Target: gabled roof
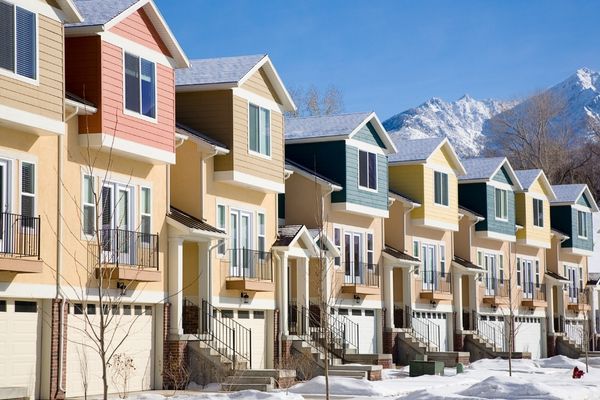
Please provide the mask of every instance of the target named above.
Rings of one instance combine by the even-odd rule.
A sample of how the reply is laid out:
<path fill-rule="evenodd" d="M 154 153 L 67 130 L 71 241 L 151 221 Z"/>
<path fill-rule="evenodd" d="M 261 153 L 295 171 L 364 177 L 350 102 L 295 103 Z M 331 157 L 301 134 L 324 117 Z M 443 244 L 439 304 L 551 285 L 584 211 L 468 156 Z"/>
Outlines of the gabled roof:
<path fill-rule="evenodd" d="M 275 248 L 279 248 L 279 250 L 285 250 L 296 244 L 299 240 L 303 241 L 310 255 L 314 257 L 314 256 L 318 255 L 319 250 L 312 235 L 306 227 L 305 225 L 287 225 L 278 227 L 278 235 L 276 240 L 271 247 Z"/>
<path fill-rule="evenodd" d="M 175 62 L 175 67 L 180 68 L 185 68 L 190 66 L 189 61 L 187 57 L 155 4 L 153 0 L 73 0 L 77 8 L 83 17 L 83 21 L 65 25 L 65 32 L 67 36 L 76 36 L 96 34 L 109 30 L 117 24 L 141 8 L 143 8 L 145 12 L 154 25 L 160 37 L 169 50 Z"/>
<path fill-rule="evenodd" d="M 292 111 L 296 109 L 294 102 L 284 85 L 268 55 L 264 54 L 252 55 L 191 60 L 191 64 L 188 69 L 176 71 L 176 88 L 178 92 L 209 90 L 231 89 L 242 86 L 254 73 L 263 68 L 283 106 L 285 111 Z"/>
<path fill-rule="evenodd" d="M 597 285 L 600 281 L 600 273 L 590 272 L 588 272 L 588 278 L 587 285 Z"/>
<path fill-rule="evenodd" d="M 397 249 L 388 245 L 387 244 L 383 250 L 383 253 L 388 255 L 398 260 L 410 262 L 419 263 L 420 261 L 419 259 L 412 256 L 403 251 Z"/>
<path fill-rule="evenodd" d="M 463 206 L 459 206 L 459 213 L 464 214 L 462 215 L 467 215 L 474 219 L 483 220 L 485 219 L 485 217 L 477 212 Z"/>
<path fill-rule="evenodd" d="M 553 189 L 556 196 L 556 199 L 551 202 L 552 205 L 569 205 L 576 204 L 580 197 L 585 193 L 588 200 L 591 204 L 591 207 L 594 212 L 598 212 L 599 210 L 591 192 L 586 184 L 565 184 L 561 185 L 552 185 L 552 189 Z"/>
<path fill-rule="evenodd" d="M 176 133 L 178 133 L 186 136 L 190 136 L 209 145 L 223 150 L 223 153 L 225 153 L 225 150 L 229 150 L 226 145 L 213 138 L 208 135 L 193 129 L 185 125 L 180 123 L 176 123 Z"/>
<path fill-rule="evenodd" d="M 293 172 L 312 180 L 316 180 L 317 183 L 322 184 L 326 186 L 330 186 L 335 191 L 339 191 L 343 189 L 342 185 L 329 178 L 314 171 L 312 171 L 308 168 L 287 158 L 286 157 L 285 164 L 285 168 Z"/>
<path fill-rule="evenodd" d="M 225 235 L 225 232 L 207 223 L 203 220 L 194 217 L 172 206 L 171 205 L 169 214 L 166 216 L 170 219 L 184 226 L 192 231 L 197 232 L 204 232 L 210 234 L 216 234 L 220 236 Z"/>
<path fill-rule="evenodd" d="M 286 118 L 285 125 L 285 134 L 286 144 L 319 142 L 345 140 L 350 139 L 361 129 L 370 122 L 385 146 L 385 150 L 386 154 L 391 154 L 395 152 L 396 148 L 391 138 L 374 112 L 365 112 L 361 113 L 351 113 L 321 116 L 301 117 L 294 117 Z"/>
<path fill-rule="evenodd" d="M 458 256 L 454 256 L 454 262 L 468 270 L 478 271 L 482 271 L 485 270 L 481 267 L 469 261 Z"/>
<path fill-rule="evenodd" d="M 513 184 L 518 190 L 522 190 L 521 185 L 511 165 L 506 157 L 495 157 L 487 158 L 481 157 L 479 158 L 462 159 L 462 163 L 466 171 L 466 175 L 460 177 L 459 180 L 461 183 L 472 182 L 482 182 L 492 180 L 503 166 L 513 182 Z"/>
<path fill-rule="evenodd" d="M 389 189 L 389 191 L 390 197 L 395 198 L 395 199 L 407 204 L 417 207 L 421 206 L 421 204 L 415 200 L 414 200 L 399 192 L 391 189 Z"/>
<path fill-rule="evenodd" d="M 397 149 L 395 154 L 390 155 L 389 160 L 389 164 L 407 164 L 426 163 L 433 153 L 442 147 L 447 146 L 449 150 L 450 156 L 458 175 L 464 175 L 466 171 L 454 149 L 446 137 L 440 137 L 421 139 L 402 139 L 394 136 L 394 143 Z"/>
<path fill-rule="evenodd" d="M 528 170 L 516 170 L 515 173 L 522 186 L 522 191 L 528 191 L 536 180 L 541 179 L 541 184 L 546 190 L 549 194 L 549 200 L 553 202 L 556 197 L 552 187 L 545 174 L 542 169 L 530 169 Z"/>
<path fill-rule="evenodd" d="M 568 239 L 570 238 L 568 234 L 560 230 L 555 228 L 551 228 L 551 233 L 560 239 L 564 240 L 563 241 Z"/>
<path fill-rule="evenodd" d="M 555 280 L 565 282 L 569 282 L 569 279 L 559 274 L 552 271 L 545 271 L 545 275 Z"/>
<path fill-rule="evenodd" d="M 83 17 L 75 5 L 73 0 L 57 0 L 57 3 L 67 19 L 66 22 L 71 23 L 78 23 L 83 21 Z"/>

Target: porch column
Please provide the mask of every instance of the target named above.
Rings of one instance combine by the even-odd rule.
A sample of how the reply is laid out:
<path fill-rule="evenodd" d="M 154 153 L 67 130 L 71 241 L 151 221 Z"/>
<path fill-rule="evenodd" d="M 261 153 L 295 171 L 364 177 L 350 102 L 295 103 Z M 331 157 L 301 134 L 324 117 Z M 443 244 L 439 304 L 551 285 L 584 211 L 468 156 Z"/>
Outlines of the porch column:
<path fill-rule="evenodd" d="M 455 332 L 459 333 L 463 331 L 464 324 L 463 323 L 463 316 L 462 293 L 462 274 L 457 272 L 452 275 L 453 280 L 452 284 L 453 294 L 453 300 L 454 310 L 456 314 L 455 324 L 457 325 L 454 328 Z"/>
<path fill-rule="evenodd" d="M 198 291 L 199 295 L 198 304 L 200 307 L 203 299 L 212 304 L 212 300 L 210 294 L 210 288 L 211 284 L 210 280 L 211 274 L 209 270 L 210 266 L 209 254 L 209 246 L 210 242 L 198 242 Z"/>
<path fill-rule="evenodd" d="M 547 335 L 553 336 L 555 332 L 554 329 L 554 312 L 553 293 L 553 289 L 554 285 L 550 284 L 546 286 L 546 292 L 547 306 L 546 310 L 547 316 Z"/>
<path fill-rule="evenodd" d="M 384 265 L 383 270 L 384 275 L 383 276 L 384 304 L 386 309 L 385 318 L 385 327 L 391 329 L 395 328 L 394 321 L 394 290 L 393 273 L 394 269 L 388 265 Z"/>
<path fill-rule="evenodd" d="M 591 286 L 590 289 L 590 297 L 591 295 L 590 303 L 591 309 L 590 313 L 591 327 L 592 333 L 591 331 L 590 337 L 592 338 L 595 348 L 595 335 L 597 331 L 596 321 L 598 310 L 599 305 L 598 298 L 598 292 L 595 286 Z"/>
<path fill-rule="evenodd" d="M 478 314 L 479 312 L 479 300 L 477 294 L 478 290 L 477 289 L 478 275 L 473 275 L 471 279 L 467 280 L 469 281 L 469 294 L 470 292 L 469 301 L 470 309 L 474 312 Z"/>
<path fill-rule="evenodd" d="M 557 309 L 558 307 L 557 313 L 559 316 L 563 318 L 563 322 L 565 322 L 565 318 L 566 314 L 565 309 L 565 294 L 563 288 L 564 284 L 561 284 L 561 285 L 557 287 Z"/>
<path fill-rule="evenodd" d="M 411 276 L 413 268 L 401 268 L 403 280 L 402 278 L 403 284 L 402 292 L 403 304 L 405 307 L 408 306 L 412 309 L 412 288 L 413 282 Z M 405 320 L 410 317 L 411 316 L 406 316 Z"/>
<path fill-rule="evenodd" d="M 331 298 L 331 282 L 335 282 L 335 279 L 332 279 L 335 273 L 335 268 L 331 258 L 326 257 L 319 261 L 321 264 L 321 269 L 323 272 L 319 278 L 323 281 L 321 282 L 322 288 L 322 299 L 319 299 L 320 302 L 325 302 L 329 307 L 331 302 L 336 300 Z"/>
<path fill-rule="evenodd" d="M 170 324 L 169 335 L 183 335 L 182 317 L 183 311 L 183 238 L 169 238 L 169 251 L 168 255 L 169 259 L 168 275 L 169 279 L 168 285 L 169 289 L 170 315 Z"/>
<path fill-rule="evenodd" d="M 281 280 L 280 284 L 281 292 L 281 307 L 280 311 L 281 321 L 281 330 L 283 335 L 285 336 L 289 335 L 288 318 L 288 307 L 289 297 L 288 291 L 289 279 L 288 252 L 283 252 L 281 256 Z"/>
<path fill-rule="evenodd" d="M 296 264 L 296 279 L 297 287 L 296 291 L 297 295 L 297 302 L 298 306 L 303 305 L 308 311 L 309 307 L 309 258 L 298 258 Z M 305 315 L 304 327 L 308 327 L 309 319 L 308 321 L 309 316 Z"/>

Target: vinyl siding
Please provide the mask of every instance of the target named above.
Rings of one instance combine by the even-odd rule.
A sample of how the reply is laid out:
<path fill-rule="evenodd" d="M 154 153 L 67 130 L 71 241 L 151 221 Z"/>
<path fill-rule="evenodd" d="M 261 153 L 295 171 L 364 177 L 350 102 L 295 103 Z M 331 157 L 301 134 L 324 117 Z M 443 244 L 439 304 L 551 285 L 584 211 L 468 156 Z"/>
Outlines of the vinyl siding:
<path fill-rule="evenodd" d="M 382 149 L 386 147 L 385 146 L 381 139 L 374 128 L 370 122 L 369 122 L 358 131 L 352 138 L 352 139 L 364 142 L 365 143 L 381 147 Z"/>
<path fill-rule="evenodd" d="M 244 82 L 241 88 L 249 91 L 260 96 L 273 101 L 281 105 L 281 101 L 277 95 L 269 81 L 269 80 L 262 68 L 261 68 Z"/>
<path fill-rule="evenodd" d="M 591 204 L 585 193 L 581 195 L 577 202 L 577 204 L 590 208 L 591 208 Z"/>
<path fill-rule="evenodd" d="M 521 225 L 525 228 L 517 231 L 517 239 L 528 242 L 532 241 L 537 243 L 541 243 L 550 248 L 551 242 L 550 217 L 550 207 L 545 192 L 539 182 L 535 181 L 531 186 L 528 192 L 524 193 L 518 193 L 516 206 L 517 224 Z M 543 203 L 544 225 L 542 228 L 533 225 L 533 195 L 537 198 L 544 198 Z"/>
<path fill-rule="evenodd" d="M 377 193 L 359 188 L 359 164 L 358 159 L 359 149 L 351 146 L 346 146 L 346 179 L 344 187 L 346 194 L 346 202 L 380 209 L 387 210 L 388 198 L 388 184 L 387 157 L 377 154 Z"/>
<path fill-rule="evenodd" d="M 62 24 L 43 15 L 38 15 L 39 54 L 38 65 L 38 85 L 29 83 L 13 78 L 5 76 L 0 76 L 0 104 L 20 110 L 61 121 L 63 120 L 64 106 L 63 43 Z"/>
<path fill-rule="evenodd" d="M 162 53 L 168 56 L 171 56 L 170 52 L 160 37 L 146 13 L 143 9 L 139 9 L 109 30 L 111 32 L 130 40 L 142 45 L 148 48 Z"/>
<path fill-rule="evenodd" d="M 389 185 L 391 189 L 407 196 L 422 204 L 424 201 L 424 165 L 398 165 L 398 166 L 389 166 Z M 419 207 L 410 212 L 411 218 L 424 219 L 424 207 Z"/>
<path fill-rule="evenodd" d="M 591 251 L 593 250 L 593 230 L 591 214 L 589 212 L 586 219 L 586 221 L 588 228 L 588 239 L 580 238 L 578 235 L 578 210 L 577 210 L 571 206 L 551 206 L 551 215 L 552 227 L 566 233 L 570 238 L 561 243 L 561 248 L 574 248 Z"/>
<path fill-rule="evenodd" d="M 513 186 L 513 183 L 506 171 L 505 167 L 502 167 L 498 172 L 492 179 L 495 181 L 508 184 Z"/>
<path fill-rule="evenodd" d="M 477 212 L 485 217 L 485 220 L 478 222 L 475 226 L 475 231 L 489 231 L 509 235 L 514 235 L 515 231 L 515 193 L 509 190 L 507 194 L 508 221 L 504 221 L 496 219 L 495 200 L 495 187 L 482 183 L 473 183 L 471 184 L 459 184 L 459 201 L 460 205 Z"/>

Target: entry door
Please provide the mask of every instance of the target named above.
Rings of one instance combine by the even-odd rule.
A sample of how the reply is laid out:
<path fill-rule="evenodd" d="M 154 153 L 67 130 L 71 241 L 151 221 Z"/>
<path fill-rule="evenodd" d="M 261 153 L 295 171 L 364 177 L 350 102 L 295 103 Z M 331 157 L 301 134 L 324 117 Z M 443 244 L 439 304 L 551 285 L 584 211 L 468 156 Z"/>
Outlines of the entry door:
<path fill-rule="evenodd" d="M 0 253 L 7 252 L 9 247 L 8 240 L 8 234 L 11 223 L 9 217 L 6 213 L 10 212 L 8 201 L 9 197 L 8 190 L 9 192 L 8 177 L 8 162 L 0 159 Z"/>
<path fill-rule="evenodd" d="M 566 267 L 567 274 L 567 278 L 569 279 L 568 293 L 570 301 L 574 304 L 577 300 L 577 283 L 578 281 L 577 272 L 576 268 L 572 267 Z"/>
<path fill-rule="evenodd" d="M 486 279 L 487 283 L 486 288 L 486 295 L 490 296 L 496 294 L 497 286 L 497 277 L 496 258 L 494 255 L 486 254 L 484 257 L 484 261 L 485 269 L 487 273 Z"/>
<path fill-rule="evenodd" d="M 252 245 L 251 241 L 252 217 L 251 213 L 238 210 L 232 210 L 230 214 L 231 236 L 231 245 L 232 249 L 230 254 L 231 276 L 238 277 L 251 277 L 253 272 L 251 251 Z"/>
<path fill-rule="evenodd" d="M 523 260 L 522 263 L 523 276 L 523 280 L 524 284 L 523 289 L 524 296 L 527 298 L 533 298 L 533 289 L 534 285 L 533 274 L 533 265 L 532 261 L 528 260 Z"/>
<path fill-rule="evenodd" d="M 437 288 L 437 273 L 436 250 L 436 246 L 424 244 L 422 245 L 423 267 L 423 288 L 428 290 L 432 290 Z"/>
<path fill-rule="evenodd" d="M 133 254 L 134 236 L 131 231 L 132 223 L 132 212 L 131 189 L 125 185 L 113 184 L 104 184 L 102 188 L 101 198 L 102 216 L 102 246 L 105 259 L 111 262 L 129 263 Z"/>
<path fill-rule="evenodd" d="M 362 235 L 357 233 L 345 233 L 345 241 L 344 245 L 345 253 L 345 283 L 353 283 L 362 284 L 362 270 L 361 266 L 362 262 Z"/>

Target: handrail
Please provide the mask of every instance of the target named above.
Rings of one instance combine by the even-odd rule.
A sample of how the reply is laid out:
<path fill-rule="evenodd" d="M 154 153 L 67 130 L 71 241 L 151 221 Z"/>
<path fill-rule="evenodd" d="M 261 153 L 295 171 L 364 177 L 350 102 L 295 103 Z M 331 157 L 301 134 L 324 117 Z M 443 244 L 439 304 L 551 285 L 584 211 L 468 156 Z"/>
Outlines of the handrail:
<path fill-rule="evenodd" d="M 565 333 L 569 339 L 573 341 L 581 348 L 583 347 L 584 339 L 584 326 L 579 324 L 565 323 Z"/>
<path fill-rule="evenodd" d="M 99 250 L 101 263 L 106 264 L 133 266 L 141 268 L 155 269 L 159 270 L 159 235 L 136 231 L 108 228 L 102 228 L 100 231 L 100 250 L 94 241 L 90 242 L 91 252 L 96 256 Z"/>
<path fill-rule="evenodd" d="M 411 329 L 415 337 L 424 344 L 425 343 L 427 351 L 432 351 L 434 347 L 439 350 L 440 346 L 440 327 L 436 324 L 426 319 L 422 319 L 412 316 L 411 321 Z"/>
<path fill-rule="evenodd" d="M 420 276 L 414 280 L 416 281 L 420 281 L 421 292 L 446 293 L 452 293 L 452 288 L 451 275 L 448 271 L 444 272 L 425 270 L 427 271 L 421 271 Z"/>
<path fill-rule="evenodd" d="M 5 212 L 0 212 L 0 254 L 13 257 L 36 257 L 40 259 L 41 221 L 40 217 L 33 217 Z"/>
<path fill-rule="evenodd" d="M 268 281 L 273 282 L 274 275 L 273 272 L 273 265 L 271 257 L 271 253 L 267 252 L 243 248 L 235 248 L 233 249 L 228 249 L 221 260 L 221 264 L 226 268 L 226 279 L 236 279 L 249 280 Z"/>
<path fill-rule="evenodd" d="M 546 285 L 533 282 L 523 282 L 523 298 L 526 299 L 533 300 L 546 301 Z"/>
<path fill-rule="evenodd" d="M 510 290 L 510 279 L 502 279 L 485 277 L 484 281 L 485 289 L 485 297 L 501 297 L 508 298 Z"/>
<path fill-rule="evenodd" d="M 505 339 L 504 327 L 503 325 L 499 326 L 490 323 L 490 321 L 484 320 L 478 315 L 476 330 L 478 335 L 494 347 L 494 351 L 505 351 Z"/>
<path fill-rule="evenodd" d="M 359 345 L 360 329 L 358 324 L 350 319 L 343 315 L 335 315 L 328 312 L 326 306 L 320 306 L 311 302 L 309 304 L 311 308 L 322 310 L 330 325 L 339 328 L 334 330 L 334 333 L 342 332 L 341 326 L 346 328 L 343 330 L 344 336 L 338 335 L 337 340 L 341 343 L 343 343 L 345 348 L 354 348 L 358 350 Z"/>
<path fill-rule="evenodd" d="M 588 304 L 587 293 L 585 289 L 580 288 L 575 285 L 569 284 L 568 286 L 567 284 L 568 302 L 570 304 L 584 304 L 582 305 Z"/>
<path fill-rule="evenodd" d="M 380 276 L 378 264 L 372 264 L 360 262 L 343 262 L 344 269 L 339 272 L 343 275 L 343 284 L 346 286 L 350 285 L 357 286 L 380 287 Z"/>

